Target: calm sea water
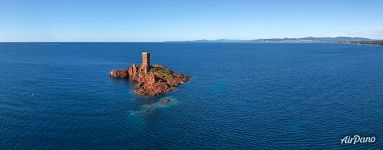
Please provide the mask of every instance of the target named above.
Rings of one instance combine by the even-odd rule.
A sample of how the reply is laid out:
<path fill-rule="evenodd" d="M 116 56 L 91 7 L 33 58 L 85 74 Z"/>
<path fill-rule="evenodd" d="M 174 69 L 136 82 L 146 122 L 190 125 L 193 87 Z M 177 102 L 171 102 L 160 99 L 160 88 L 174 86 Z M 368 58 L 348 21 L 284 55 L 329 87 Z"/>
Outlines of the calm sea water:
<path fill-rule="evenodd" d="M 228 149 L 295 149 L 299 148 L 312 149 L 347 149 L 351 148 L 368 149 L 383 148 L 383 47 L 330 44 L 257 44 L 235 43 L 0 43 L 0 149 Z M 154 98 L 139 97 L 132 92 L 132 86 L 128 81 L 114 80 L 108 77 L 108 72 L 113 69 L 121 69 L 141 61 L 140 56 L 142 49 L 152 52 L 152 62 L 164 64 L 176 71 L 192 76 L 192 80 L 170 93 Z M 368 144 L 340 145 L 340 138 L 353 135 L 376 136 L 376 142 Z M 173 103 L 169 105 L 163 105 L 157 102 L 164 97 L 172 99 Z"/>

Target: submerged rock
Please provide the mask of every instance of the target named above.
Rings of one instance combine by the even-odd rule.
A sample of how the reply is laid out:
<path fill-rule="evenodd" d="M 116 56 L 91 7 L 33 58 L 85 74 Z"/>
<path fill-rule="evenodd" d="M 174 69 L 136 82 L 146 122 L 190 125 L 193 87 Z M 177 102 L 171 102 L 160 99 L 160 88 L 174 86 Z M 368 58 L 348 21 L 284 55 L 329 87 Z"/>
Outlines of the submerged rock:
<path fill-rule="evenodd" d="M 165 97 L 163 98 L 162 98 L 158 101 L 154 103 L 148 104 L 147 104 L 140 106 L 138 110 L 131 110 L 130 113 L 131 116 L 142 116 L 147 115 L 159 109 L 162 109 L 170 107 L 178 104 L 178 100 L 172 97 Z"/>
<path fill-rule="evenodd" d="M 167 104 L 171 103 L 171 102 L 170 98 L 164 98 L 160 100 L 160 103 L 163 104 Z"/>

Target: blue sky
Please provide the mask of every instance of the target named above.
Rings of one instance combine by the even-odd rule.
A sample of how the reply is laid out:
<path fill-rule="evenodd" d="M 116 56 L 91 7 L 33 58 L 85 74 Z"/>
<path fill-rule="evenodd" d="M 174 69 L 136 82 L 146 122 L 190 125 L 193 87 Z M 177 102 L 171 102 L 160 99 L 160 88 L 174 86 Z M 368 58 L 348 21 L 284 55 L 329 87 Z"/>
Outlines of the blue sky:
<path fill-rule="evenodd" d="M 383 0 L 377 0 L 245 0 L 133 0 L 23 0 L 0 0 L 0 41 L 156 41 L 179 40 L 212 39 L 219 39 L 223 38 L 232 39 L 278 38 L 289 37 L 322 36 L 360 36 L 377 39 L 383 39 Z"/>

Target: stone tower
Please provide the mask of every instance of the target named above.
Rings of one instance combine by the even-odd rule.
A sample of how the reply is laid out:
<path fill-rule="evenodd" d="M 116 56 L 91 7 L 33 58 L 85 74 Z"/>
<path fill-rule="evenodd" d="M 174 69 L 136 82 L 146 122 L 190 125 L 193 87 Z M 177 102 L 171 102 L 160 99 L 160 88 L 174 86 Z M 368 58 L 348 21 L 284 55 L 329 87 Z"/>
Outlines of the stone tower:
<path fill-rule="evenodd" d="M 150 68 L 150 53 L 148 52 L 142 52 L 142 63 L 141 67 L 145 74 L 149 72 Z"/>

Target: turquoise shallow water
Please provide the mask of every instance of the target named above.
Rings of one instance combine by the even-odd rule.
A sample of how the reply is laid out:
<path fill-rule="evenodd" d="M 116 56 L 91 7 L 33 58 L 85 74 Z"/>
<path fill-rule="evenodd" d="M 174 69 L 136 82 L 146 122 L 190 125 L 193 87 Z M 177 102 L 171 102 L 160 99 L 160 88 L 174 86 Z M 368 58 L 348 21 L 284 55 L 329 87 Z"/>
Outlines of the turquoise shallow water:
<path fill-rule="evenodd" d="M 303 148 L 346 149 L 350 148 L 371 149 L 382 147 L 381 139 L 383 132 L 383 63 L 383 47 L 369 46 L 329 44 L 262 44 L 240 43 L 0 43 L 0 149 L 203 149 L 294 149 Z M 126 81 L 110 79 L 107 74 L 110 70 L 125 68 L 134 63 L 141 63 L 140 54 L 143 49 L 152 52 L 152 62 L 164 64 L 176 71 L 192 76 L 192 80 L 170 93 L 154 98 L 139 97 L 132 92 L 132 84 Z M 339 140 L 345 136 L 357 135 L 376 136 L 377 142 L 371 144 L 341 145 Z M 159 104 L 160 98 L 171 98 L 174 103 L 167 105 Z"/>

